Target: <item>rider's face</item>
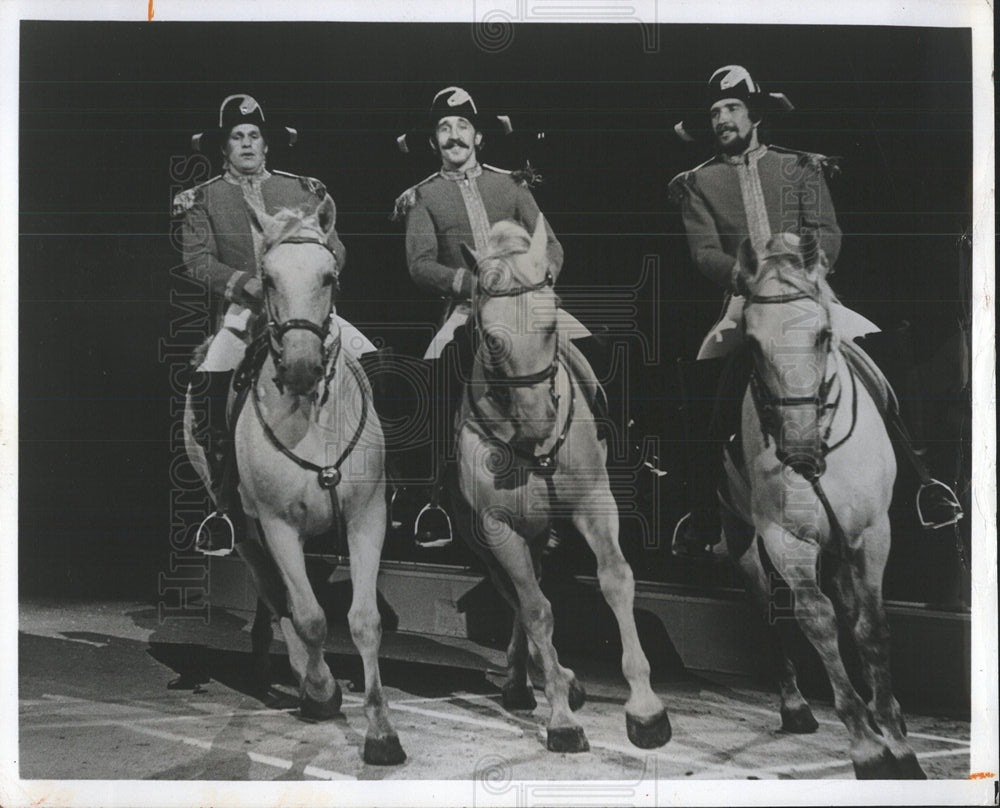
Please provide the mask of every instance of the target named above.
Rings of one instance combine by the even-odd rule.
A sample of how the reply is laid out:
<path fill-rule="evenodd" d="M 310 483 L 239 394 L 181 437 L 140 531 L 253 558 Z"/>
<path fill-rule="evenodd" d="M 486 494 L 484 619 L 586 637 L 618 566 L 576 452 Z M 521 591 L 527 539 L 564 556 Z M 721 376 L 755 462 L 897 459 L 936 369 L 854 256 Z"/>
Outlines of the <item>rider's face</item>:
<path fill-rule="evenodd" d="M 223 154 L 228 164 L 238 173 L 249 175 L 258 172 L 263 166 L 267 150 L 266 142 L 258 126 L 251 124 L 241 124 L 233 127 L 223 147 Z"/>
<path fill-rule="evenodd" d="M 473 166 L 476 161 L 476 154 L 475 149 L 481 142 L 482 136 L 466 118 L 459 116 L 448 116 L 440 119 L 434 132 L 434 142 L 442 160 L 443 167 L 449 170 L 460 170 Z"/>
<path fill-rule="evenodd" d="M 723 151 L 729 153 L 742 151 L 750 141 L 754 126 L 749 109 L 744 101 L 734 98 L 719 99 L 710 109 L 711 126 L 719 148 Z"/>

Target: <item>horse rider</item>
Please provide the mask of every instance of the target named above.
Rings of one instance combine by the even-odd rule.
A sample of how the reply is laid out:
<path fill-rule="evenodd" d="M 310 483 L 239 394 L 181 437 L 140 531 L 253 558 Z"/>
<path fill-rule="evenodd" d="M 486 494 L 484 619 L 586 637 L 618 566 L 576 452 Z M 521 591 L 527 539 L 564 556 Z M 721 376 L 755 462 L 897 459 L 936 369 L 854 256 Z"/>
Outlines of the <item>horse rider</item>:
<path fill-rule="evenodd" d="M 230 95 L 220 104 L 217 127 L 192 137 L 192 146 L 206 154 L 221 154 L 222 172 L 208 181 L 178 194 L 173 201 L 173 216 L 180 216 L 183 257 L 187 275 L 207 286 L 219 303 L 216 329 L 191 378 L 189 390 L 194 416 L 193 437 L 205 452 L 216 509 L 200 526 L 195 546 L 204 553 L 230 549 L 237 536 L 230 515 L 238 522 L 242 512 L 237 497 L 237 478 L 231 432 L 227 425 L 226 408 L 231 379 L 250 343 L 263 298 L 261 271 L 263 236 L 255 211 L 273 214 L 283 208 L 314 209 L 330 198 L 320 180 L 266 168 L 269 146 L 292 146 L 297 138 L 296 130 L 275 125 L 266 119 L 260 104 L 248 94 Z M 376 349 L 360 331 L 338 316 L 343 350 L 355 357 Z M 342 272 L 346 258 L 345 247 L 333 230 L 327 244 L 335 259 L 337 273 Z"/>
<path fill-rule="evenodd" d="M 698 270 L 727 293 L 722 314 L 703 341 L 696 359 L 704 360 L 731 355 L 743 342 L 742 317 L 744 299 L 735 288 L 737 249 L 746 238 L 759 253 L 773 234 L 813 232 L 831 269 L 840 253 L 841 234 L 825 177 L 836 172 L 836 159 L 764 143 L 758 128 L 767 112 L 794 109 L 783 93 L 765 93 L 742 65 L 728 65 L 717 69 L 709 79 L 704 108 L 694 119 L 676 124 L 675 131 L 683 140 L 713 138 L 716 154 L 704 163 L 675 177 L 670 184 L 671 199 L 680 205 L 691 257 Z M 715 485 L 708 482 L 718 480 L 722 458 L 720 452 L 697 452 L 709 466 L 692 487 L 697 500 L 674 532 L 673 549 L 676 555 L 701 556 L 721 538 Z M 921 487 L 923 513 L 936 512 L 944 523 L 962 511 L 952 490 L 934 480 L 932 485 Z M 832 325 L 845 339 L 852 340 L 880 330 L 874 323 L 839 303 L 831 308 Z M 742 394 L 733 396 L 729 407 L 721 396 L 718 406 L 725 438 L 735 430 Z M 911 446 L 907 452 L 916 464 L 923 462 Z M 929 480 L 925 467 L 917 468 L 923 480 Z M 887 413 L 886 417 L 898 419 L 898 413 Z"/>
<path fill-rule="evenodd" d="M 424 127 L 399 138 L 400 148 L 407 152 L 424 138 L 440 161 L 440 169 L 403 193 L 396 201 L 393 219 L 405 218 L 407 263 L 411 277 L 420 287 L 446 300 L 439 330 L 424 353 L 424 359 L 437 359 L 469 318 L 475 276 L 462 257 L 461 244 L 480 251 L 487 248 L 489 231 L 497 221 L 514 220 L 532 233 L 540 211 L 530 189 L 534 176 L 531 170 L 512 172 L 481 163 L 478 156 L 487 135 L 510 131 L 509 118 L 481 113 L 471 95 L 461 87 L 449 86 L 435 94 Z M 434 498 L 431 507 L 423 509 L 415 529 L 419 543 L 438 547 L 450 540 L 450 524 Z M 563 264 L 563 249 L 546 219 L 548 270 L 556 280 Z M 558 315 L 559 334 L 571 339 L 587 338 L 590 332 L 571 315 L 560 308 Z"/>

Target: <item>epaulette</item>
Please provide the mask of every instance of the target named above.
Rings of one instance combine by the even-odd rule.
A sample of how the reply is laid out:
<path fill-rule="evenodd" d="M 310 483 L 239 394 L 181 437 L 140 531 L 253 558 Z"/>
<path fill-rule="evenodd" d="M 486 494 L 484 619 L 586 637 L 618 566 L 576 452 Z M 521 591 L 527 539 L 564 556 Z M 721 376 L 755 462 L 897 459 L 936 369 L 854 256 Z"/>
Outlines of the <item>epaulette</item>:
<path fill-rule="evenodd" d="M 394 204 L 394 209 L 392 213 L 389 217 L 391 221 L 400 221 L 404 219 L 412 208 L 416 201 L 417 188 L 429 182 L 439 176 L 439 172 L 435 172 L 408 189 L 398 196 Z"/>
<path fill-rule="evenodd" d="M 828 180 L 840 174 L 840 158 L 836 156 L 827 156 L 822 154 L 791 149 L 784 147 L 769 145 L 768 148 L 778 153 L 796 157 L 799 166 L 808 166 L 823 173 Z"/>
<path fill-rule="evenodd" d="M 193 207 L 199 193 L 202 189 L 215 182 L 222 179 L 222 175 L 219 175 L 179 193 L 173 198 L 172 207 L 172 215 L 177 216 L 185 213 Z"/>
<path fill-rule="evenodd" d="M 523 168 L 515 170 L 508 170 L 500 168 L 487 164 L 481 164 L 483 169 L 508 176 L 517 184 L 523 187 L 532 188 L 543 182 L 543 177 L 530 163 L 530 161 L 526 161 Z"/>
<path fill-rule="evenodd" d="M 699 170 L 715 162 L 717 158 L 713 157 L 701 164 L 693 168 L 678 174 L 668 183 L 668 192 L 670 201 L 676 204 L 681 204 L 686 197 L 695 180 L 695 173 Z"/>
<path fill-rule="evenodd" d="M 303 189 L 314 194 L 322 200 L 327 194 L 327 190 L 324 184 L 319 180 L 311 177 L 299 175 L 279 170 L 272 170 L 270 173 L 297 180 Z"/>

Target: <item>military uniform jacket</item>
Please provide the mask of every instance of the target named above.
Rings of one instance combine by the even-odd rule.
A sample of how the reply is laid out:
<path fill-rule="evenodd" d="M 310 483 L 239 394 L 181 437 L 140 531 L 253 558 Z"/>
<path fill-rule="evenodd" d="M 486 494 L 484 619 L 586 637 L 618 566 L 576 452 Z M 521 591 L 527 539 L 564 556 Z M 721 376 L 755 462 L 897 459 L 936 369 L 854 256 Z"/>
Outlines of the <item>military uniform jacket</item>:
<path fill-rule="evenodd" d="M 815 230 L 831 267 L 839 256 L 841 236 L 833 204 L 823 173 L 834 165 L 832 160 L 821 155 L 788 150 L 772 146 L 762 146 L 738 158 L 729 158 L 719 155 L 696 168 L 678 175 L 670 183 L 671 198 L 680 205 L 692 258 L 699 270 L 715 283 L 729 289 L 738 246 L 748 237 L 759 252 L 769 236 L 785 232 L 798 234 L 807 229 Z"/>
<path fill-rule="evenodd" d="M 397 201 L 397 213 L 406 213 L 406 252 L 410 275 L 419 286 L 448 298 L 461 298 L 461 280 L 467 266 L 460 249 L 463 243 L 474 249 L 482 249 L 484 235 L 495 222 L 507 219 L 516 221 L 532 233 L 540 211 L 528 187 L 514 180 L 508 172 L 488 166 L 477 166 L 462 175 L 441 171 L 405 192 Z M 548 260 L 554 279 L 562 267 L 563 249 L 546 222 Z M 481 219 L 484 210 L 486 221 L 471 222 L 470 209 L 476 219 Z"/>
<path fill-rule="evenodd" d="M 179 194 L 174 198 L 173 215 L 183 217 L 181 229 L 183 257 L 187 270 L 191 276 L 205 283 L 213 292 L 229 301 L 252 307 L 257 304 L 242 293 L 246 283 L 259 273 L 259 257 L 243 185 L 240 181 L 222 175 Z M 328 196 L 324 185 L 316 179 L 279 172 L 267 172 L 257 186 L 265 211 L 271 215 L 283 208 L 313 209 Z M 336 258 L 338 267 L 342 268 L 347 255 L 345 249 L 334 229 L 327 244 Z"/>

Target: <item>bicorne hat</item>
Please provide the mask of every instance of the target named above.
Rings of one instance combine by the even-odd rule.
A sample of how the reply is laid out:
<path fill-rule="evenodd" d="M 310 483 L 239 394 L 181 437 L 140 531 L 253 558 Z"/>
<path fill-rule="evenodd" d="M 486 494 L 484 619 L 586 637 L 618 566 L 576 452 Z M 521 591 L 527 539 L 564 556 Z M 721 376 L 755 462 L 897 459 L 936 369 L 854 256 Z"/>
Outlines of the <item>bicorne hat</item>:
<path fill-rule="evenodd" d="M 486 133 L 510 134 L 513 130 L 509 117 L 505 115 L 486 114 L 480 111 L 470 94 L 459 86 L 449 86 L 438 92 L 434 97 L 423 126 L 412 129 L 396 138 L 400 151 L 407 153 L 416 150 L 418 143 L 423 142 L 434 132 L 439 121 L 444 117 L 457 116 L 466 118 L 479 131 Z"/>
<path fill-rule="evenodd" d="M 233 127 L 243 124 L 252 124 L 257 126 L 269 145 L 293 146 L 297 142 L 298 132 L 294 128 L 276 125 L 266 119 L 262 107 L 253 97 L 245 94 L 233 94 L 224 99 L 219 108 L 218 127 L 193 135 L 191 139 L 192 150 L 211 153 L 219 148 L 228 136 Z"/>
<path fill-rule="evenodd" d="M 727 65 L 716 70 L 709 80 L 706 94 L 701 108 L 687 120 L 679 122 L 674 126 L 674 130 L 681 139 L 688 141 L 704 140 L 710 138 L 712 133 L 710 110 L 711 106 L 722 99 L 733 98 L 743 101 L 758 115 L 771 111 L 790 111 L 795 108 L 783 93 L 765 93 L 753 79 L 747 69 L 739 65 Z"/>

